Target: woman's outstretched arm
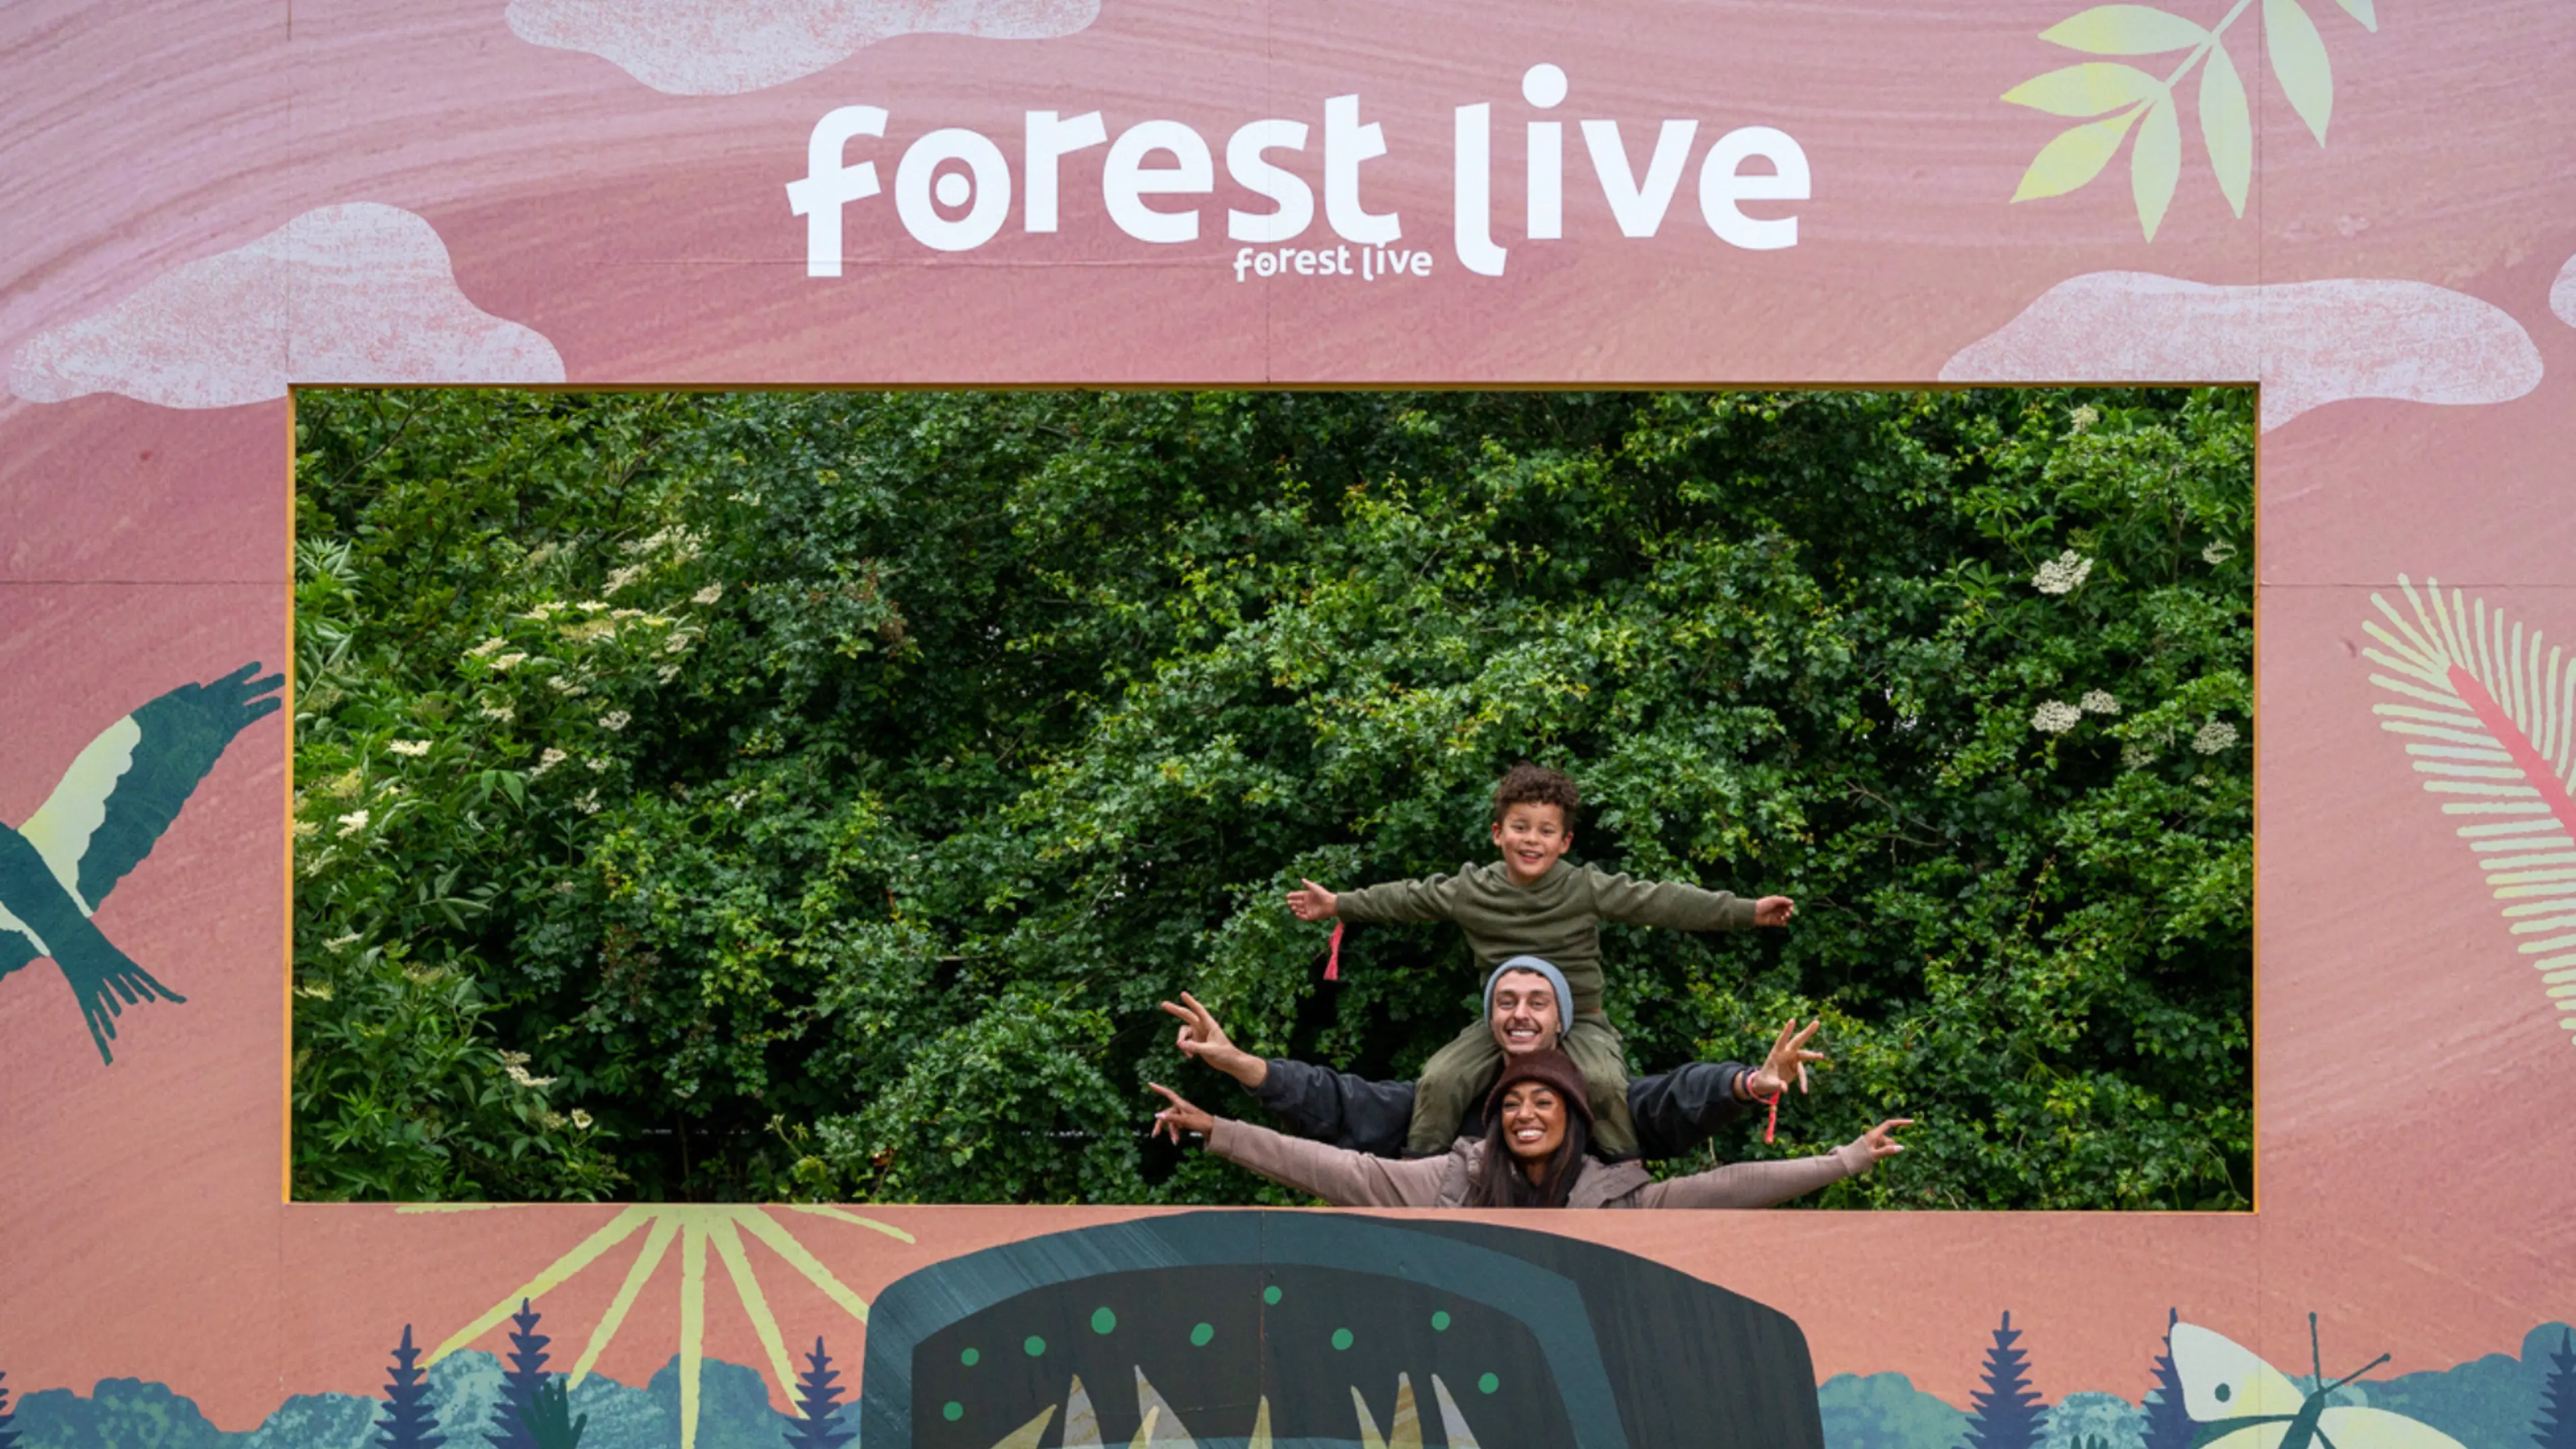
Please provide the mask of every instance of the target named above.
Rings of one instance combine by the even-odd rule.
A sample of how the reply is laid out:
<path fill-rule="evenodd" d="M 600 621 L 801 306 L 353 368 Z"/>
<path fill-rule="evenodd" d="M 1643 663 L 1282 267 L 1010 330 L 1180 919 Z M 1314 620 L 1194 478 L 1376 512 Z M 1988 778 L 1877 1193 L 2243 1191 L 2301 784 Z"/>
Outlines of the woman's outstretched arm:
<path fill-rule="evenodd" d="M 1157 1115 L 1157 1125 L 1177 1138 L 1182 1131 L 1204 1133 L 1208 1150 L 1286 1186 L 1309 1192 L 1338 1207 L 1436 1207 L 1441 1184 L 1450 1164 L 1447 1156 L 1397 1161 L 1299 1138 L 1203 1112 L 1158 1084 L 1152 1085 L 1173 1104 Z"/>
<path fill-rule="evenodd" d="M 1757 1208 L 1773 1206 L 1843 1179 L 1865 1173 L 1876 1161 L 1904 1150 L 1893 1138 L 1893 1129 L 1911 1124 L 1911 1119 L 1891 1119 L 1835 1150 L 1807 1157 L 1731 1164 L 1703 1173 L 1648 1185 L 1639 1192 L 1639 1206 L 1651 1208 Z"/>

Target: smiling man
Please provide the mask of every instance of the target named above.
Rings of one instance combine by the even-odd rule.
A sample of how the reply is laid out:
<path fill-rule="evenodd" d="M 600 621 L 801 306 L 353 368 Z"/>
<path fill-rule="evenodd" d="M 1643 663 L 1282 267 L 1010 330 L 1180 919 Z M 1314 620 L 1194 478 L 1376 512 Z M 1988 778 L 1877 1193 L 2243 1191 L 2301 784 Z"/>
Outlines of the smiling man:
<path fill-rule="evenodd" d="M 1410 1082 L 1380 1082 L 1300 1061 L 1262 1058 L 1233 1045 L 1210 1010 L 1185 992 L 1180 1003 L 1164 1002 L 1161 1007 L 1183 1023 L 1176 1037 L 1177 1049 L 1238 1081 L 1298 1135 L 1386 1157 L 1404 1156 L 1416 1090 Z M 1696 1063 L 1628 1083 L 1626 1101 L 1637 1131 L 1638 1157 L 1679 1157 L 1697 1148 L 1756 1101 L 1775 1097 L 1824 1055 L 1806 1048 L 1818 1024 L 1801 1029 L 1792 1021 L 1760 1068 L 1729 1061 Z M 1488 976 L 1485 1021 L 1503 1062 L 1557 1049 L 1564 1032 L 1565 979 L 1551 962 L 1523 955 L 1503 962 Z M 1488 1128 L 1483 1101 L 1495 1078 L 1486 1079 L 1459 1133 L 1480 1138 Z"/>

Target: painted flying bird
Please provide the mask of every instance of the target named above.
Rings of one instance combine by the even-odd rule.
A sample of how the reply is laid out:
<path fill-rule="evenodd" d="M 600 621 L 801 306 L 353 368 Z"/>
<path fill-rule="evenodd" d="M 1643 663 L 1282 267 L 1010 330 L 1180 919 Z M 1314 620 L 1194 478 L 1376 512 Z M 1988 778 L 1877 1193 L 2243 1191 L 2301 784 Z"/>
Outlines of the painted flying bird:
<path fill-rule="evenodd" d="M 281 674 L 254 678 L 261 666 L 255 661 L 209 684 L 185 684 L 143 705 L 108 727 L 78 754 L 41 808 L 16 830 L 0 824 L 0 979 L 42 957 L 51 957 L 72 987 L 104 1063 L 113 1061 L 110 1044 L 124 1005 L 153 1000 L 184 1001 L 111 943 L 89 919 L 114 886 L 146 856 L 234 737 L 245 727 L 280 708 Z"/>

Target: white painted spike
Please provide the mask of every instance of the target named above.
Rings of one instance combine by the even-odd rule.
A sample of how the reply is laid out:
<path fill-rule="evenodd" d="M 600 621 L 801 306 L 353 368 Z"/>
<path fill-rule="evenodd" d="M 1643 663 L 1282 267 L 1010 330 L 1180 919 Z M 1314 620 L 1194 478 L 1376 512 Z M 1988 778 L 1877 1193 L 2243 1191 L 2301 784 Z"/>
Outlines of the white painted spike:
<path fill-rule="evenodd" d="M 1091 1400 L 1079 1376 L 1072 1377 L 1066 1411 L 1066 1424 L 1060 1449 L 1102 1449 L 1098 1419 Z"/>
<path fill-rule="evenodd" d="M 1435 1373 L 1431 1380 L 1437 1406 L 1440 1414 L 1446 1449 L 1482 1449 L 1450 1392 L 1441 1378 Z"/>
<path fill-rule="evenodd" d="M 1139 1365 L 1134 1371 L 1139 1416 L 1145 1426 L 1135 1443 L 1136 1449 L 1196 1449 L 1195 1442 L 1174 1410 L 1149 1381 Z"/>

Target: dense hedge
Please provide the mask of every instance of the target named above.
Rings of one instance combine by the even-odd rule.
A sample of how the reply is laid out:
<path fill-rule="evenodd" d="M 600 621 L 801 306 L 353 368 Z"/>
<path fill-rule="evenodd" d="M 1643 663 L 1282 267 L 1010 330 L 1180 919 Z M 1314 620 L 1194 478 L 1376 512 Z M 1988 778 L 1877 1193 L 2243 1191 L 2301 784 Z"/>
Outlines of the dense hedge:
<path fill-rule="evenodd" d="M 1299 874 L 1341 887 L 1482 860 L 1489 782 L 1521 756 L 1570 768 L 1588 793 L 1575 858 L 1801 902 L 1793 929 L 1714 937 L 1614 928 L 1610 1004 L 1640 1068 L 1750 1053 L 1790 1011 L 1823 1012 L 1834 1061 L 1770 1147 L 1729 1137 L 1728 1155 L 1814 1150 L 1885 1114 L 1917 1116 L 1910 1154 L 1826 1202 L 1979 1207 L 2244 1207 L 2251 1179 L 2251 397 L 2246 391 L 2073 393 L 567 395 L 307 392 L 299 396 L 296 1183 L 309 1197 L 859 1197 L 962 1201 L 1277 1200 L 1230 1166 L 1145 1145 L 1149 1075 L 1226 1112 L 1256 1109 L 1172 1052 L 1157 997 L 1192 987 L 1256 1048 L 1405 1074 L 1465 1019 L 1477 984 L 1453 927 L 1354 927 L 1338 986 L 1319 981 L 1321 928 L 1294 922 L 1279 898 Z"/>

